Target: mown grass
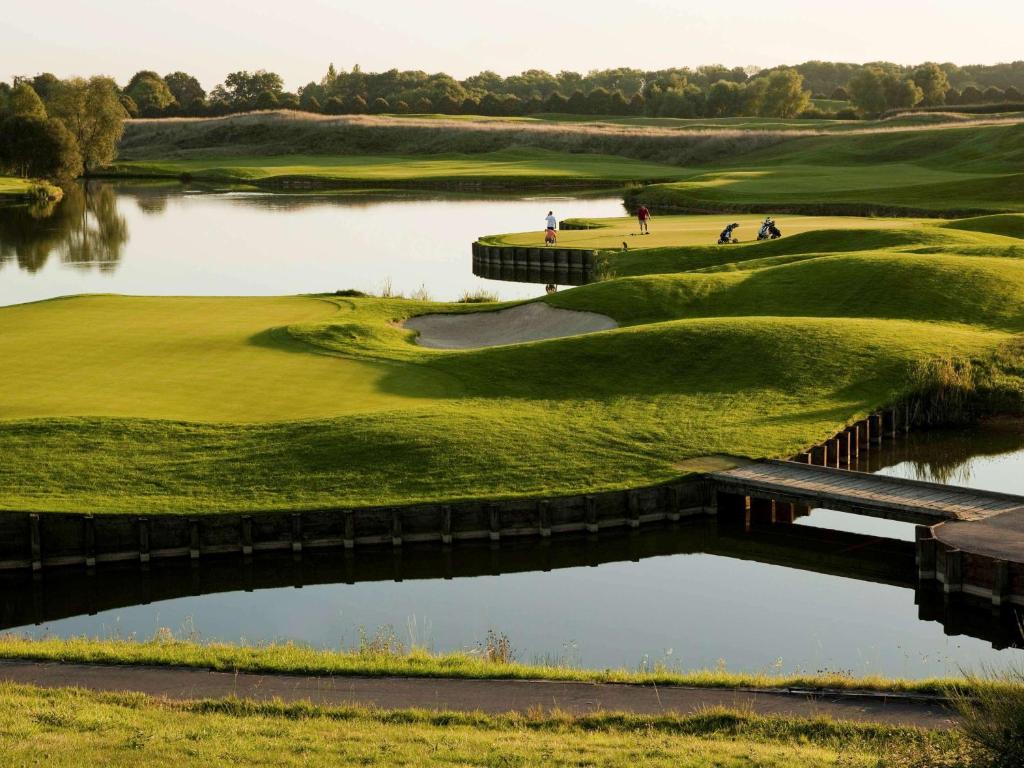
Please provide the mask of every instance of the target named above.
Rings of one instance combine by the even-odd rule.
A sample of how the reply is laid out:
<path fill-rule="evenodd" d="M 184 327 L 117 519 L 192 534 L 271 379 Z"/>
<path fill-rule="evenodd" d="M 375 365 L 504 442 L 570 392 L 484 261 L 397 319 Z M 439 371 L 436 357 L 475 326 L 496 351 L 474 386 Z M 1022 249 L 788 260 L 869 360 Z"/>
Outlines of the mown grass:
<path fill-rule="evenodd" d="M 606 713 L 578 716 L 559 714 L 513 714 L 500 716 L 407 710 L 385 711 L 355 707 L 325 707 L 308 704 L 258 703 L 234 699 L 174 702 L 133 694 L 104 694 L 68 689 L 49 690 L 0 683 L 0 750 L 7 765 L 33 764 L 43 757 L 47 765 L 171 766 L 185 764 L 302 765 L 357 764 L 388 766 L 432 765 L 515 766 L 722 766 L 877 766 L 880 755 L 897 743 L 940 749 L 958 744 L 957 735 L 878 725 L 841 723 L 823 719 L 763 717 L 716 709 L 688 716 L 641 716 Z"/>
<path fill-rule="evenodd" d="M 659 248 L 714 245 L 725 226 L 733 222 L 741 224 L 734 236 L 741 242 L 755 242 L 761 223 L 765 217 L 761 215 L 742 214 L 733 216 L 717 214 L 713 215 L 671 215 L 654 217 L 649 223 L 650 235 L 640 235 L 636 217 L 625 217 L 595 221 L 571 220 L 593 228 L 561 230 L 558 235 L 558 247 L 619 251 L 625 242 L 629 250 L 646 250 Z M 867 229 L 874 233 L 892 228 L 912 228 L 924 223 L 926 219 L 887 219 L 833 216 L 789 216 L 778 221 L 785 237 L 789 237 L 805 233 L 851 229 Z M 482 242 L 498 245 L 529 246 L 536 247 L 544 244 L 544 231 L 534 231 L 482 237 Z"/>
<path fill-rule="evenodd" d="M 639 161 L 621 157 L 589 154 L 571 155 L 540 149 L 506 149 L 470 156 L 462 154 L 412 155 L 296 155 L 164 160 L 160 161 L 122 161 L 105 170 L 112 175 L 170 177 L 189 176 L 196 179 L 243 183 L 301 178 L 327 182 L 369 183 L 378 184 L 405 182 L 452 183 L 469 180 L 523 184 L 538 182 L 614 182 L 675 179 L 685 176 L 683 169 L 665 164 Z"/>
<path fill-rule="evenodd" d="M 721 161 L 701 169 L 685 181 L 651 187 L 632 194 L 657 208 L 687 210 L 784 210 L 820 213 L 882 212 L 891 215 L 901 210 L 922 212 L 1017 211 L 1024 209 L 1024 176 L 1019 170 L 1024 162 L 1024 124 L 814 136 L 752 151 L 734 160 Z"/>
<path fill-rule="evenodd" d="M 1001 235 L 918 224 L 896 229 L 814 232 L 759 245 L 643 251 L 614 257 L 638 271 L 649 257 L 652 273 L 666 267 L 711 270 L 622 277 L 549 296 L 553 306 L 607 313 L 624 327 L 603 333 L 503 347 L 450 351 L 421 348 L 395 321 L 423 312 L 488 310 L 501 304 L 441 305 L 408 300 L 330 296 L 258 299 L 80 297 L 0 309 L 0 355 L 7 365 L 0 386 L 0 508 L 22 510 L 211 513 L 551 495 L 631 487 L 679 477 L 687 460 L 714 454 L 758 457 L 791 455 L 900 395 L 931 360 L 990 357 L 1023 330 L 1024 262 L 1012 256 L 1018 241 Z M 859 238 L 872 240 L 871 250 L 853 250 Z M 996 230 L 1009 227 L 1002 218 L 988 221 Z"/>
<path fill-rule="evenodd" d="M 431 678 L 545 680 L 730 689 L 739 688 L 875 691 L 945 696 L 953 689 L 966 692 L 970 687 L 961 678 L 908 680 L 877 676 L 857 677 L 841 674 L 787 675 L 732 673 L 725 670 L 682 671 L 664 667 L 639 670 L 617 669 L 594 670 L 561 665 L 534 665 L 511 661 L 493 661 L 480 651 L 436 655 L 422 649 L 386 649 L 366 648 L 348 651 L 326 650 L 290 643 L 253 646 L 218 643 L 198 643 L 161 636 L 146 641 L 78 637 L 33 639 L 13 634 L 0 634 L 0 658 L 69 663 L 185 667 L 227 672 L 294 674 L 333 676 L 385 676 Z"/>

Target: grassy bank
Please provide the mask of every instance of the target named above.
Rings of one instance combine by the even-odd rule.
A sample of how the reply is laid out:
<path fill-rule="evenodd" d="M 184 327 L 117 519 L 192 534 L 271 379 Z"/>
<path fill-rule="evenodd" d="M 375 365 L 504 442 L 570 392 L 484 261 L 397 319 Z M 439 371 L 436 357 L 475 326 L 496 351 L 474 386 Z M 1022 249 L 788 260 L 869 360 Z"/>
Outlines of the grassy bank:
<path fill-rule="evenodd" d="M 630 203 L 644 202 L 664 212 L 770 211 L 828 215 L 964 215 L 1024 209 L 1024 123 L 1009 121 L 965 121 L 952 116 L 939 125 L 932 115 L 900 116 L 887 121 L 850 123 L 732 119 L 717 121 L 669 121 L 633 118 L 610 121 L 546 119 L 492 120 L 473 118 L 351 116 L 330 118 L 289 113 L 256 113 L 226 118 L 136 121 L 128 126 L 117 163 L 103 172 L 119 176 L 181 176 L 272 185 L 288 180 L 340 186 L 369 183 L 402 186 L 576 186 L 587 183 L 660 182 L 628 193 Z"/>
<path fill-rule="evenodd" d="M 1024 209 L 1024 175 L 1019 170 L 1024 162 L 1024 125 L 993 126 L 815 136 L 752 151 L 734 159 L 723 160 L 693 173 L 687 180 L 630 192 L 630 199 L 666 211 L 759 211 L 899 215 L 906 212 L 965 215 L 971 212 L 1018 211 Z"/>
<path fill-rule="evenodd" d="M 0 386 L 0 509 L 51 511 L 213 513 L 567 494 L 652 484 L 685 474 L 685 460 L 715 454 L 761 457 L 791 455 L 883 405 L 920 380 L 917 373 L 936 359 L 989 359 L 1024 331 L 1024 268 L 1019 239 L 985 230 L 1016 232 L 1016 220 L 999 217 L 955 225 L 910 223 L 894 228 L 812 232 L 773 242 L 720 248 L 695 246 L 609 254 L 610 271 L 624 276 L 549 296 L 551 306 L 608 314 L 623 327 L 596 334 L 501 347 L 460 350 L 423 349 L 398 322 L 417 313 L 494 309 L 497 305 L 448 305 L 373 297 L 209 298 L 76 297 L 0 309 L 0 355 L 9 365 Z M 1017 392 L 1020 375 L 1013 351 L 992 385 Z"/>
<path fill-rule="evenodd" d="M 104 174 L 127 177 L 186 177 L 204 181 L 275 185 L 298 180 L 329 185 L 438 186 L 468 184 L 520 187 L 567 184 L 584 185 L 677 179 L 685 176 L 683 170 L 675 166 L 608 155 L 573 155 L 541 149 L 505 149 L 471 156 L 463 154 L 407 155 L 315 155 L 243 156 L 119 162 L 104 170 Z"/>
<path fill-rule="evenodd" d="M 436 655 L 421 649 L 407 650 L 399 644 L 368 642 L 365 648 L 348 651 L 323 650 L 296 644 L 275 644 L 256 646 L 193 642 L 163 638 L 146 641 L 85 638 L 61 639 L 57 638 L 31 639 L 12 634 L 0 634 L 0 659 L 93 664 L 158 666 L 195 668 L 226 672 L 297 674 L 332 676 L 385 676 L 429 678 L 538 680 L 718 688 L 845 690 L 934 695 L 944 696 L 952 686 L 963 687 L 963 680 L 951 679 L 902 680 L 877 676 L 861 677 L 839 674 L 788 675 L 731 673 L 724 670 L 681 671 L 665 668 L 639 670 L 617 669 L 594 670 L 561 665 L 537 665 L 490 657 L 485 647 L 476 651 Z"/>
<path fill-rule="evenodd" d="M 690 716 L 571 715 L 489 715 L 319 707 L 305 704 L 255 703 L 236 700 L 174 702 L 130 694 L 102 694 L 69 689 L 47 690 L 0 683 L 0 750 L 10 765 L 32 764 L 41 754 L 52 767 L 91 764 L 138 766 L 239 763 L 267 765 L 360 764 L 387 766 L 429 765 L 550 766 L 723 766 L 877 766 L 880 755 L 899 745 L 932 750 L 955 748 L 960 738 L 954 734 L 927 733 L 908 728 L 838 723 L 830 720 L 766 717 L 714 710 Z"/>
<path fill-rule="evenodd" d="M 0 201 L 5 199 L 16 200 L 59 200 L 62 196 L 62 189 L 48 182 L 14 177 L 6 177 L 0 176 Z"/>

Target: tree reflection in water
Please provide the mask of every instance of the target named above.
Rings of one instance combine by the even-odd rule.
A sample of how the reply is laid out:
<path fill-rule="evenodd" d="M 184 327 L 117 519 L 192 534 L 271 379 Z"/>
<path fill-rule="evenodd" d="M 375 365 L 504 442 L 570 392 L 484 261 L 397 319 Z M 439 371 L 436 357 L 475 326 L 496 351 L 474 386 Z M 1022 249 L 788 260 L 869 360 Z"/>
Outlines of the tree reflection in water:
<path fill-rule="evenodd" d="M 83 269 L 94 269 L 109 273 L 116 269 L 128 238 L 127 222 L 118 212 L 116 193 L 111 185 L 91 182 L 69 186 L 60 202 L 0 207 L 0 268 L 13 261 L 20 269 L 33 273 L 40 271 L 55 252 L 62 263 Z"/>

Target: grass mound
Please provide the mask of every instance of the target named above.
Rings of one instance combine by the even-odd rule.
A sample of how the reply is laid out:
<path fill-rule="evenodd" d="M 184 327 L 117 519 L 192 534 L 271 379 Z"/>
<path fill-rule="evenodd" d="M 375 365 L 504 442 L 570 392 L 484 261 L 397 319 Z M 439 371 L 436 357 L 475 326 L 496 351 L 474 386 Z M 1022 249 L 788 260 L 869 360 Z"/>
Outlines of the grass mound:
<path fill-rule="evenodd" d="M 774 242 L 739 246 L 662 248 L 608 256 L 612 266 L 653 273 L 622 277 L 548 296 L 551 306 L 606 314 L 624 327 L 587 335 L 482 349 L 440 350 L 419 347 L 397 322 L 419 313 L 488 311 L 504 304 L 434 304 L 409 300 L 335 296 L 239 299 L 80 297 L 0 309 L 0 355 L 8 364 L 0 388 L 0 509 L 201 512 L 329 507 L 569 493 L 643 485 L 679 476 L 681 462 L 706 455 L 785 456 L 816 442 L 920 382 L 918 373 L 935 360 L 988 358 L 1024 331 L 1024 261 L 1014 257 L 1013 240 L 986 232 L 909 221 L 868 229 L 812 232 Z M 1020 372 L 1011 359 L 985 387 L 1018 391 Z"/>
<path fill-rule="evenodd" d="M 631 193 L 631 200 L 642 200 L 662 210 L 704 211 L 709 210 L 770 210 L 820 214 L 947 215 L 969 215 L 974 212 L 1020 211 L 1024 206 L 1024 175 L 1017 170 L 1024 164 L 1024 124 L 837 134 L 810 137 L 754 151 L 739 158 L 706 166 L 685 181 L 652 187 Z"/>
<path fill-rule="evenodd" d="M 988 233 L 1021 239 L 1024 239 L 1024 215 L 1014 214 L 996 215 L 964 219 L 948 223 L 946 227 L 959 230 Z"/>

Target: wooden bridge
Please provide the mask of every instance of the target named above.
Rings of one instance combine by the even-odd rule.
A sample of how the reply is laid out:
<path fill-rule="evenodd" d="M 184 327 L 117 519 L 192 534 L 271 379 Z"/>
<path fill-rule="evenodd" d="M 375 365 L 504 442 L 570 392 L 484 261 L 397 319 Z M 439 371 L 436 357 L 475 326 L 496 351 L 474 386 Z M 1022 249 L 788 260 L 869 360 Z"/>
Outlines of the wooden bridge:
<path fill-rule="evenodd" d="M 1014 511 L 1024 512 L 1024 497 L 939 484 L 784 461 L 749 463 L 733 469 L 711 473 L 709 477 L 717 494 L 719 509 L 733 508 L 741 504 L 749 508 L 752 500 L 767 500 L 774 503 L 799 504 L 932 526 L 948 520 L 976 521 Z"/>

